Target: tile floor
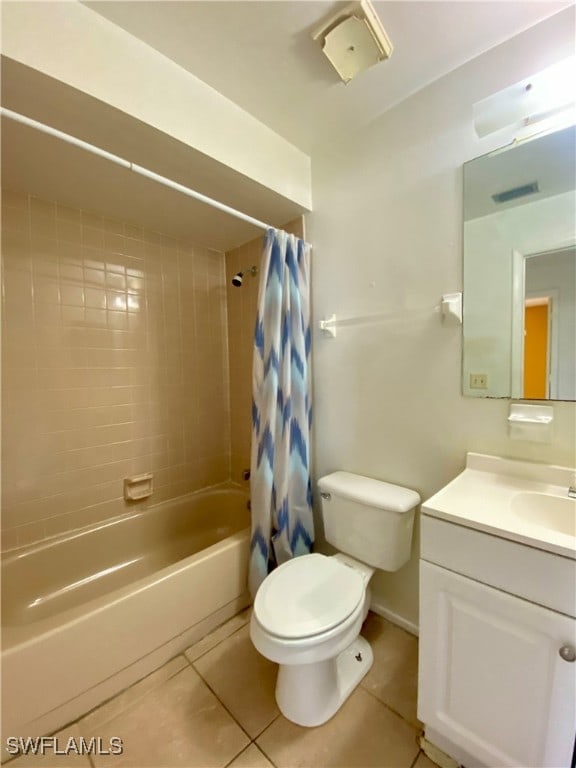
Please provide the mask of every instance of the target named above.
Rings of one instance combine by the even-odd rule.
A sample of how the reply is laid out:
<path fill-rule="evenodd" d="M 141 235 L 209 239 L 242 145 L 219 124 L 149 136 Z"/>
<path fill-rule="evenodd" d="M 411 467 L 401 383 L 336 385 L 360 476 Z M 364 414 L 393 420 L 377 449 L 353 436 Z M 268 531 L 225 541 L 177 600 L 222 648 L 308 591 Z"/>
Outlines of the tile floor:
<path fill-rule="evenodd" d="M 416 715 L 417 663 L 417 638 L 372 613 L 368 617 L 362 633 L 372 644 L 375 660 L 372 669 L 333 719 L 322 726 L 310 729 L 297 726 L 279 714 L 274 697 L 276 666 L 259 655 L 249 641 L 249 609 L 235 617 L 164 666 L 57 734 L 63 744 L 70 736 L 101 737 L 106 745 L 112 736 L 121 737 L 124 748 L 122 756 L 21 756 L 8 764 L 10 768 L 37 765 L 47 768 L 121 768 L 171 768 L 178 765 L 188 768 L 322 768 L 330 766 L 348 768 L 436 768 L 418 748 L 419 724 Z"/>

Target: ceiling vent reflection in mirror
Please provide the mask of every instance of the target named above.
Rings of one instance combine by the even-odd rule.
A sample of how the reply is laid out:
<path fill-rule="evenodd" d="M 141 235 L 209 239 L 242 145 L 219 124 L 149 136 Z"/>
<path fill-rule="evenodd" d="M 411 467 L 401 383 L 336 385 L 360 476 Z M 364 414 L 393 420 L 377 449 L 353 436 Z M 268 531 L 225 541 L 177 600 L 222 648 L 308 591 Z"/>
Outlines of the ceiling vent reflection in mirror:
<path fill-rule="evenodd" d="M 522 185 L 497 193 L 491 195 L 492 200 L 496 203 L 499 204 L 530 195 L 539 192 L 539 186 L 537 181 Z"/>
<path fill-rule="evenodd" d="M 391 56 L 393 47 L 375 10 L 368 0 L 361 0 L 350 4 L 328 19 L 321 27 L 312 34 L 313 39 L 320 42 L 322 50 L 342 80 L 346 84 L 366 69 Z"/>
<path fill-rule="evenodd" d="M 474 104 L 473 108 L 476 133 L 481 137 L 508 127 L 516 128 L 521 130 L 536 124 L 544 130 L 564 127 L 576 123 L 576 92 L 574 85 L 576 74 L 576 57 L 572 56 L 535 74 Z"/>

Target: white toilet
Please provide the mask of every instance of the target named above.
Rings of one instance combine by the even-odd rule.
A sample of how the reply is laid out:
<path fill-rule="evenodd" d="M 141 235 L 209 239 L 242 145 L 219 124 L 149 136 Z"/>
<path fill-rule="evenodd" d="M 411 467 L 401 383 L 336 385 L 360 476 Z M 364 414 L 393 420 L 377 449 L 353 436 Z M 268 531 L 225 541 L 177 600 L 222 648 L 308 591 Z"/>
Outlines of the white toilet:
<path fill-rule="evenodd" d="M 371 667 L 373 656 L 369 643 L 358 634 L 369 609 L 370 595 L 368 585 L 375 568 L 397 571 L 410 557 L 414 512 L 421 499 L 415 491 L 351 473 L 339 471 L 322 478 L 318 482 L 326 539 L 341 552 L 333 556 L 314 554 L 300 556 L 281 565 L 264 580 L 256 595 L 250 627 L 251 641 L 262 655 L 280 665 L 276 687 L 276 702 L 286 718 L 302 726 L 318 726 L 331 718 Z"/>

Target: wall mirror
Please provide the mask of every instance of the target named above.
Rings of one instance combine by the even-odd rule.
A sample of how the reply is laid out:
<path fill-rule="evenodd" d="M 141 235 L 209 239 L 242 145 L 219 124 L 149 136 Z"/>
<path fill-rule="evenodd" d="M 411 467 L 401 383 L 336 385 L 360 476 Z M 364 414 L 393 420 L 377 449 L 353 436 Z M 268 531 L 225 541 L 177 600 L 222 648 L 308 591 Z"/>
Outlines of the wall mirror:
<path fill-rule="evenodd" d="M 572 126 L 477 158 L 464 165 L 464 308 L 463 331 L 463 394 L 472 396 L 541 400 L 576 400 L 576 127 Z"/>

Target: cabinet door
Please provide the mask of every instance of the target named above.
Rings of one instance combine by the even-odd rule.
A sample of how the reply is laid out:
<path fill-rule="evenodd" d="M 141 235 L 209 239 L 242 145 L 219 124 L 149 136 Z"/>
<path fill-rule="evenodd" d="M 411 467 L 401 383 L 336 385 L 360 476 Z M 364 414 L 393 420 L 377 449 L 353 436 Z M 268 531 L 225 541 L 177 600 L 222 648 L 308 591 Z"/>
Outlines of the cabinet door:
<path fill-rule="evenodd" d="M 559 654 L 560 646 L 576 644 L 575 620 L 528 602 L 421 560 L 420 567 L 420 647 L 418 717 L 427 725 L 487 766 L 509 766 L 513 768 L 569 768 L 576 729 L 576 664 L 563 660 Z"/>

